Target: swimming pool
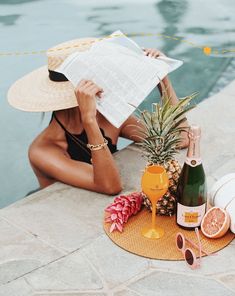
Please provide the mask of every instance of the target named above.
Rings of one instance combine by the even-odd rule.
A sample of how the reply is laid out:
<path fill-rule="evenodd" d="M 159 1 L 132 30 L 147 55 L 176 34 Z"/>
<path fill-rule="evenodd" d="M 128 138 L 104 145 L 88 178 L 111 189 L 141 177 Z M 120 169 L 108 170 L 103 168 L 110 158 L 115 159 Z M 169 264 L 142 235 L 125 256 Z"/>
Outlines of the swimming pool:
<path fill-rule="evenodd" d="M 0 0 L 0 31 L 1 45 L 0 52 L 7 52 L 43 50 L 63 41 L 80 37 L 105 36 L 118 29 L 122 30 L 125 34 L 140 33 L 161 34 L 169 36 L 177 36 L 181 39 L 189 40 L 200 46 L 205 45 L 220 49 L 230 49 L 235 47 L 235 38 L 234 17 L 235 4 L 234 0 L 216 1 L 211 0 L 205 1 L 182 0 L 136 1 L 125 1 L 121 0 L 107 1 L 49 0 Z M 1 188 L 0 207 L 3 207 L 23 197 L 30 191 L 38 187 L 37 181 L 28 162 L 27 153 L 28 147 L 32 140 L 49 122 L 50 115 L 48 113 L 41 124 L 41 114 L 21 112 L 10 107 L 6 100 L 6 93 L 11 83 L 28 72 L 46 63 L 45 55 L 37 54 L 33 55 L 24 55 L 0 56 L 1 77 L 0 92 L 1 97 L 0 104 L 0 131 L 1 135 L 0 154 L 0 184 Z M 224 55 L 210 56 L 203 55 L 202 50 L 185 43 L 167 37 L 147 36 L 137 36 L 132 38 L 144 47 L 156 47 L 170 56 L 184 60 L 184 65 L 171 75 L 172 80 L 178 95 L 183 96 L 199 90 L 198 102 L 225 85 L 232 80 L 235 66 L 233 57 Z M 157 97 L 154 91 L 143 104 L 141 108 L 148 108 Z M 124 146 L 126 142 L 119 142 L 119 149 Z"/>

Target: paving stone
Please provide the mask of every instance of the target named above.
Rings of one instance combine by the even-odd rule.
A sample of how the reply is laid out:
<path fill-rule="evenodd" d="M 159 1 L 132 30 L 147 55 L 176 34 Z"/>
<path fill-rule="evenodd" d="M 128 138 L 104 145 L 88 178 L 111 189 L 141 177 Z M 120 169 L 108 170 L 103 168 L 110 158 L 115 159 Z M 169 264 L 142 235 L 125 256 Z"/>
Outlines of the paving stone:
<path fill-rule="evenodd" d="M 91 267 L 86 259 L 77 251 L 46 266 L 34 271 L 27 275 L 25 277 L 29 284 L 35 289 L 45 293 L 49 290 L 52 291 L 59 291 L 70 290 L 74 291 L 75 290 L 83 292 L 87 290 L 100 290 L 103 286 L 101 280 L 95 272 Z"/>
<path fill-rule="evenodd" d="M 115 155 L 115 159 L 117 162 L 121 176 L 122 181 L 125 191 L 139 191 L 140 189 L 140 183 L 142 172 L 146 164 L 146 160 L 141 156 L 141 153 L 136 144 L 131 144 L 131 145 L 124 149 L 119 152 Z"/>
<path fill-rule="evenodd" d="M 158 269 L 162 269 L 167 271 L 180 272 L 197 275 L 214 275 L 222 273 L 229 272 L 235 270 L 235 244 L 230 244 L 230 245 L 219 251 L 216 256 L 207 256 L 202 258 L 201 268 L 193 270 L 188 267 L 184 261 L 173 261 L 155 260 L 151 260 L 151 266 Z"/>
<path fill-rule="evenodd" d="M 7 222 L 1 219 L 0 220 L 0 284 L 3 284 L 31 271 L 60 257 L 64 254 L 44 243 L 30 234 L 28 234 L 11 225 Z"/>
<path fill-rule="evenodd" d="M 104 235 L 96 240 L 81 251 L 89 260 L 95 267 L 104 279 L 109 288 L 116 286 L 128 280 L 148 268 L 148 262 L 146 259 L 127 252 L 114 244 L 106 235 Z"/>
<path fill-rule="evenodd" d="M 224 94 L 228 95 L 235 96 L 235 81 L 233 81 L 229 84 L 223 89 L 222 90 L 219 94 L 221 93 Z"/>
<path fill-rule="evenodd" d="M 189 122 L 199 124 L 202 129 L 202 135 L 201 146 L 203 161 L 205 167 L 207 172 L 212 175 L 214 171 L 218 169 L 227 162 L 232 160 L 234 157 L 234 149 L 231 147 L 234 147 L 235 129 L 235 125 L 231 123 L 234 121 L 235 100 L 231 99 L 231 96 L 226 95 L 222 93 L 220 93 L 204 101 L 200 104 L 193 110 L 188 114 Z"/>
<path fill-rule="evenodd" d="M 141 295 L 148 296 L 180 296 L 184 295 L 197 296 L 209 296 L 207 295 L 219 296 L 223 295 L 230 296 L 234 296 L 235 294 L 231 291 L 225 288 L 225 287 L 214 280 L 203 277 L 192 277 L 185 274 L 177 274 L 165 272 L 156 272 L 128 286 L 134 291 L 135 291 Z"/>
<path fill-rule="evenodd" d="M 232 274 L 228 274 L 218 277 L 219 280 L 226 286 L 235 291 L 235 272 Z"/>
<path fill-rule="evenodd" d="M 225 175 L 230 173 L 234 173 L 235 171 L 235 158 L 231 159 L 225 163 L 219 168 L 214 172 L 212 174 L 217 180 Z"/>
<path fill-rule="evenodd" d="M 40 262 L 41 261 L 33 260 L 22 260 L 18 259 L 20 260 L 7 261 L 9 262 L 1 263 L 0 266 L 0 285 L 5 284 L 35 269 L 41 265 Z"/>
<path fill-rule="evenodd" d="M 0 296 L 33 296 L 33 290 L 28 284 L 25 280 L 24 278 L 20 278 L 5 285 L 1 285 L 0 288 Z"/>
<path fill-rule="evenodd" d="M 114 293 L 114 296 L 139 296 L 141 295 L 134 292 L 129 290 L 130 291 L 126 290 L 124 290 Z"/>
<path fill-rule="evenodd" d="M 215 177 L 211 176 L 206 175 L 208 176 L 206 176 L 207 186 L 207 188 L 208 194 L 209 192 L 216 181 Z"/>
<path fill-rule="evenodd" d="M 113 198 L 100 194 L 80 189 L 65 185 L 63 186 L 59 185 L 59 190 L 55 184 L 54 186 L 54 190 L 40 191 L 34 194 L 33 198 L 29 198 L 21 201 L 14 206 L 6 207 L 0 211 L 0 215 L 33 233 L 44 240 L 57 247 L 68 252 L 74 251 L 91 240 L 97 237 L 103 233 L 102 225 L 103 213 L 105 206 L 113 200 Z"/>
<path fill-rule="evenodd" d="M 60 293 L 62 292 L 57 293 L 59 292 L 53 292 L 47 293 L 49 292 L 42 293 L 38 292 L 35 294 L 33 295 L 38 296 L 106 296 L 107 294 L 97 292 L 93 293 L 83 293 L 75 292 L 67 291 L 69 292 Z"/>

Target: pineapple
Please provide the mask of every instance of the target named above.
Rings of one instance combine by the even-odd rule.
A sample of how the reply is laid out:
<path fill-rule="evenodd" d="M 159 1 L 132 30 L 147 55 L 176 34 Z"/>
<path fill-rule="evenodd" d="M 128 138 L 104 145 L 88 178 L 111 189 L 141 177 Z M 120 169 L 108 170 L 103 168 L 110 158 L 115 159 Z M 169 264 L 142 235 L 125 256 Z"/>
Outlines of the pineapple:
<path fill-rule="evenodd" d="M 138 143 L 141 147 L 144 155 L 148 161 L 148 165 L 152 164 L 156 164 L 164 166 L 167 172 L 169 179 L 169 188 L 166 194 L 157 202 L 157 214 L 170 216 L 175 213 L 176 195 L 177 184 L 181 170 L 180 163 L 175 159 L 175 155 L 179 152 L 179 145 L 181 141 L 180 134 L 182 131 L 186 131 L 185 127 L 183 128 L 181 124 L 186 120 L 185 113 L 195 107 L 189 104 L 192 99 L 198 94 L 196 93 L 181 99 L 179 101 L 176 105 L 171 105 L 170 100 L 164 87 L 162 87 L 163 91 L 160 103 L 152 103 L 152 113 L 146 110 L 142 111 L 139 110 L 141 116 L 139 116 L 144 126 L 142 141 Z M 152 208 L 151 203 L 147 196 L 144 196 L 144 204 L 150 211 Z"/>

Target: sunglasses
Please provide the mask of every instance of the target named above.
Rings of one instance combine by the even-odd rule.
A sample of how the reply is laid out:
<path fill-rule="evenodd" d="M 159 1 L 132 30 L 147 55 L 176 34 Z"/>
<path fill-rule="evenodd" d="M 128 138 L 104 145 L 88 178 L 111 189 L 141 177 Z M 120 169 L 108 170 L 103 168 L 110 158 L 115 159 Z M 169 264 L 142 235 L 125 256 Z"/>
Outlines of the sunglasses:
<path fill-rule="evenodd" d="M 195 228 L 195 232 L 197 237 L 198 243 L 198 245 L 195 244 L 195 243 L 188 239 L 181 233 L 180 232 L 176 234 L 176 243 L 177 249 L 181 251 L 187 264 L 188 264 L 190 268 L 195 269 L 199 267 L 200 267 L 202 252 L 206 254 L 207 255 L 209 255 L 206 251 L 202 250 L 199 232 L 198 228 Z M 199 250 L 199 259 L 197 259 L 195 252 L 191 249 L 190 248 L 186 248 L 186 242 L 190 243 L 193 247 Z"/>

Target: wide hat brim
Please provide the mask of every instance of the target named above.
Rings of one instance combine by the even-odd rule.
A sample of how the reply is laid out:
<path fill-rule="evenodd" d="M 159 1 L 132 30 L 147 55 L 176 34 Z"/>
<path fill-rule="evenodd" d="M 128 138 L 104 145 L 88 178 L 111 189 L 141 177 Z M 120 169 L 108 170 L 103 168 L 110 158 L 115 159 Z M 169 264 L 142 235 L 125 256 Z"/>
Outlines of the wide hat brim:
<path fill-rule="evenodd" d="M 31 72 L 19 79 L 10 87 L 7 94 L 7 98 L 10 105 L 22 111 L 39 112 L 53 111 L 71 108 L 78 106 L 77 99 L 74 91 L 74 87 L 70 81 L 62 81 L 56 82 L 49 79 L 48 64 Z M 53 54 L 58 56 L 57 61 L 65 53 L 64 57 L 75 51 L 83 51 L 89 49 L 93 41 L 98 41 L 98 38 L 82 38 L 80 39 L 75 39 L 58 45 L 52 48 Z"/>
<path fill-rule="evenodd" d="M 23 111 L 40 112 L 52 111 L 70 108 L 78 106 L 78 105 L 73 85 L 70 81 L 58 82 L 50 81 L 48 73 L 48 66 L 44 66 L 24 76 L 15 82 L 10 88 L 7 95 L 8 101 L 10 105 L 14 107 Z"/>

